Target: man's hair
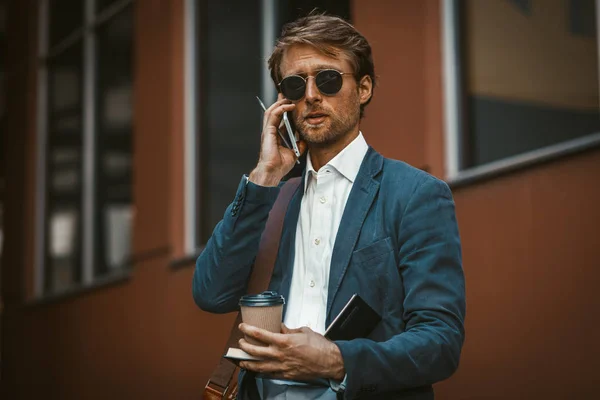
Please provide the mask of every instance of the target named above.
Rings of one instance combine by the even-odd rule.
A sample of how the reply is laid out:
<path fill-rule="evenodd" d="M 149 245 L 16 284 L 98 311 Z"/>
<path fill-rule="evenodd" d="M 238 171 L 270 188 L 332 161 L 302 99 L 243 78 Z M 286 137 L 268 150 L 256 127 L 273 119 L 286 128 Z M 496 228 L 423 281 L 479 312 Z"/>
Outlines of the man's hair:
<path fill-rule="evenodd" d="M 311 12 L 308 16 L 302 17 L 285 25 L 272 53 L 268 61 L 271 77 L 279 92 L 279 84 L 282 79 L 280 67 L 285 51 L 290 47 L 297 44 L 306 44 L 314 47 L 326 55 L 332 57 L 339 57 L 340 51 L 348 56 L 353 68 L 353 74 L 357 82 L 366 75 L 370 75 L 373 85 L 373 90 L 375 85 L 375 74 L 371 48 L 366 38 L 355 29 L 353 25 L 339 17 L 319 13 Z M 372 95 L 366 103 L 361 105 L 361 119 L 365 107 L 372 99 Z"/>

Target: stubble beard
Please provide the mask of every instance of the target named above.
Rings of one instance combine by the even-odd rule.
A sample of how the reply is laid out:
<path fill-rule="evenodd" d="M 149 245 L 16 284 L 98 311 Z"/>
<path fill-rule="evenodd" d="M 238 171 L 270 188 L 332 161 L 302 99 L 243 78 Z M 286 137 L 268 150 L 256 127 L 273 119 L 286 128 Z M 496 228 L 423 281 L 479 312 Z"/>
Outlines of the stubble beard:
<path fill-rule="evenodd" d="M 325 147 L 337 142 L 348 135 L 348 133 L 354 129 L 358 123 L 360 118 L 360 114 L 359 110 L 360 104 L 357 100 L 346 109 L 334 113 L 328 112 L 328 116 L 323 123 L 316 125 L 309 124 L 302 116 L 296 116 L 295 121 L 296 127 L 301 139 L 305 141 L 309 146 L 320 147 Z"/>

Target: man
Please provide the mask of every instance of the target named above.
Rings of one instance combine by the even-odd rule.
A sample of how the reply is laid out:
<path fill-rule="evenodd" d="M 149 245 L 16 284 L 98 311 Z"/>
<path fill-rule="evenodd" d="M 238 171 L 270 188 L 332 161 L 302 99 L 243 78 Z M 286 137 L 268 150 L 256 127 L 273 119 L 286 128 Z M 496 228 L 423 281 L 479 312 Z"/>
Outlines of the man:
<path fill-rule="evenodd" d="M 307 164 L 301 183 L 288 208 L 275 267 L 269 288 L 284 295 L 287 301 L 281 333 L 276 334 L 241 323 L 241 332 L 269 345 L 261 348 L 240 339 L 239 348 L 266 361 L 241 361 L 240 397 L 248 398 L 257 393 L 262 398 L 392 398 L 433 399 L 432 384 L 450 376 L 457 368 L 464 335 L 465 298 L 460 246 L 452 196 L 445 183 L 402 162 L 384 158 L 367 145 L 358 127 L 364 108 L 371 99 L 375 80 L 371 49 L 365 38 L 350 24 L 333 16 L 311 15 L 286 25 L 269 61 L 270 72 L 279 92 L 278 100 L 265 112 L 259 161 L 255 169 L 240 182 L 234 203 L 230 205 L 197 262 L 193 283 L 194 300 L 205 311 L 221 313 L 237 311 L 239 298 L 243 295 L 269 211 L 277 198 L 281 181 L 297 161 L 293 152 L 282 144 L 276 133 L 284 112 L 291 114 L 300 138 L 298 146 L 302 153 L 308 149 Z M 326 327 L 354 293 L 360 294 L 383 318 L 367 338 L 332 342 L 323 336 Z"/>

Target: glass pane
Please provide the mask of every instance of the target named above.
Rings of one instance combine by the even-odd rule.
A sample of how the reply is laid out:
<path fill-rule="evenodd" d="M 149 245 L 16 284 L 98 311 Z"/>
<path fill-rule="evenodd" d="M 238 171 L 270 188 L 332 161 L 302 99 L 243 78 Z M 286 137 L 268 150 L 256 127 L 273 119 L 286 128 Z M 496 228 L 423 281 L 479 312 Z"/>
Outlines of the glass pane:
<path fill-rule="evenodd" d="M 97 12 L 101 12 L 108 7 L 120 1 L 121 0 L 96 0 L 96 10 Z"/>
<path fill-rule="evenodd" d="M 48 65 L 48 111 L 47 184 L 47 208 L 46 275 L 46 290 L 53 292 L 62 291 L 80 280 L 81 232 L 82 159 L 82 45 L 75 45 L 50 61 Z"/>
<path fill-rule="evenodd" d="M 600 131 L 598 79 L 598 47 L 596 31 L 596 12 L 594 0 L 549 0 L 542 2 L 495 0 L 469 0 L 464 3 L 463 20 L 465 55 L 465 69 L 468 118 L 468 135 L 465 166 L 476 166 Z"/>
<path fill-rule="evenodd" d="M 130 254 L 132 207 L 132 120 L 133 116 L 132 89 L 132 34 L 133 22 L 132 7 L 128 7 L 98 29 L 98 86 L 97 113 L 98 141 L 97 180 L 98 184 L 96 194 L 98 209 L 96 222 L 100 230 L 98 237 L 97 248 L 98 253 L 96 274 L 101 275 L 115 268 L 124 267 Z"/>
<path fill-rule="evenodd" d="M 109 203 L 104 207 L 104 220 L 103 222 L 105 227 L 103 240 L 105 245 L 104 252 L 105 266 L 109 269 L 124 267 L 130 255 L 131 247 L 132 211 L 131 204 L 119 204 L 115 202 Z"/>
<path fill-rule="evenodd" d="M 320 11 L 341 17 L 347 20 L 351 20 L 351 9 L 349 0 L 290 0 L 283 2 L 279 2 L 277 5 L 280 18 L 281 24 L 289 22 L 306 15 L 316 8 Z M 280 29 L 278 29 L 276 34 L 280 34 Z"/>
<path fill-rule="evenodd" d="M 77 266 L 79 263 L 78 257 L 80 253 L 78 247 L 80 243 L 78 236 L 80 235 L 79 210 L 75 207 L 67 207 L 63 204 L 60 208 L 56 208 L 49 213 L 49 227 L 50 232 L 48 244 L 49 244 L 49 263 L 46 268 L 50 270 L 46 281 L 50 286 L 51 292 L 58 292 L 70 288 L 73 284 L 79 280 Z"/>
<path fill-rule="evenodd" d="M 201 154 L 198 159 L 204 164 L 200 167 L 202 173 L 201 206 L 201 236 L 206 240 L 216 224 L 222 217 L 225 209 L 234 196 L 237 184 L 243 173 L 248 173 L 256 163 L 260 141 L 262 112 L 254 96 L 260 95 L 261 85 L 261 69 L 266 66 L 261 59 L 260 34 L 260 0 L 240 2 L 235 8 L 225 2 L 205 2 L 200 25 L 205 31 L 200 33 L 202 56 L 201 95 L 203 132 Z"/>
<path fill-rule="evenodd" d="M 50 24 L 49 23 L 50 34 L 50 46 L 55 45 L 77 29 L 82 28 L 84 19 L 84 1 L 80 0 L 49 0 Z"/>

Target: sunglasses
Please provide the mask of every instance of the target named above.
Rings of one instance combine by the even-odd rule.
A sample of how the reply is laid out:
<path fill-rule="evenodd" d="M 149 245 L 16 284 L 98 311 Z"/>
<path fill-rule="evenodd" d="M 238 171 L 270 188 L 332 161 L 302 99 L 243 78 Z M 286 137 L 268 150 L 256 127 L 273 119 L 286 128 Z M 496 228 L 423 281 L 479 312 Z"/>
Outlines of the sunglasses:
<path fill-rule="evenodd" d="M 343 75 L 350 75 L 350 74 L 331 69 L 326 69 L 318 72 L 314 77 L 317 88 L 324 95 L 330 96 L 334 95 L 340 91 L 343 83 Z M 304 97 L 309 76 L 305 78 L 299 75 L 292 75 L 284 78 L 279 84 L 281 92 L 287 99 L 294 101 L 299 100 Z"/>

